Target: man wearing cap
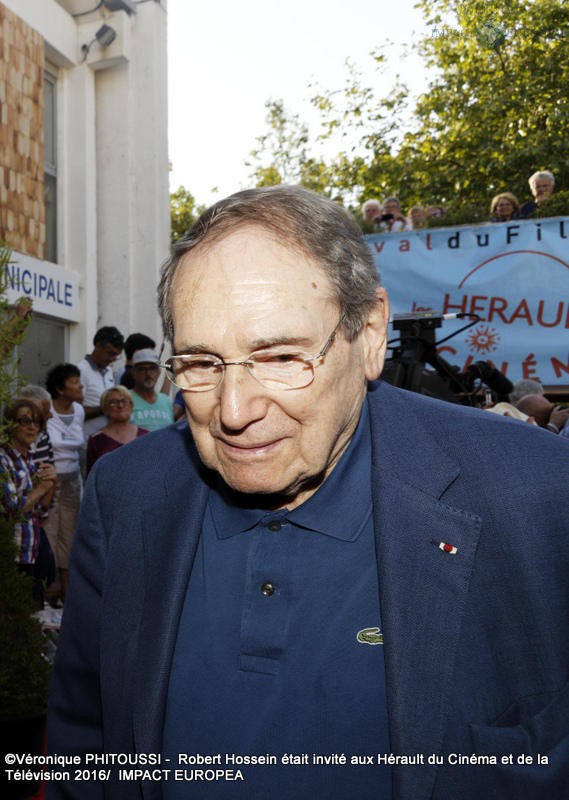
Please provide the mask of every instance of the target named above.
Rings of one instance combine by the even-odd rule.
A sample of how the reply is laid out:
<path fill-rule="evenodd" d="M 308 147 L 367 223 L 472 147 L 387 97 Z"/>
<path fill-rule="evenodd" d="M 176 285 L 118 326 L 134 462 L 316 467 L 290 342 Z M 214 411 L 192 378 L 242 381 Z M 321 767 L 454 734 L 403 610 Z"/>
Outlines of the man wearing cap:
<path fill-rule="evenodd" d="M 132 376 L 134 380 L 134 386 L 132 390 L 133 403 L 134 403 L 131 421 L 135 424 L 150 431 L 157 430 L 174 422 L 172 401 L 169 396 L 154 390 L 160 374 L 159 357 L 155 351 L 145 348 L 135 352 L 132 358 Z"/>

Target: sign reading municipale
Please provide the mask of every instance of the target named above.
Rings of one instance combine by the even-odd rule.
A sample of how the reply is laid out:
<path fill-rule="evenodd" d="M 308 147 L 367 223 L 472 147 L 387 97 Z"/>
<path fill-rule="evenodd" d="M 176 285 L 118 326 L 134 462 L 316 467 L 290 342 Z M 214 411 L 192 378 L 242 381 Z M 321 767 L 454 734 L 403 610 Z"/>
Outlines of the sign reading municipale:
<path fill-rule="evenodd" d="M 6 297 L 11 303 L 22 297 L 26 297 L 33 301 L 33 311 L 70 322 L 77 322 L 79 318 L 79 277 L 76 273 L 45 261 L 39 260 L 27 255 L 14 252 L 11 261 L 5 266 L 3 279 L 6 287 Z"/>

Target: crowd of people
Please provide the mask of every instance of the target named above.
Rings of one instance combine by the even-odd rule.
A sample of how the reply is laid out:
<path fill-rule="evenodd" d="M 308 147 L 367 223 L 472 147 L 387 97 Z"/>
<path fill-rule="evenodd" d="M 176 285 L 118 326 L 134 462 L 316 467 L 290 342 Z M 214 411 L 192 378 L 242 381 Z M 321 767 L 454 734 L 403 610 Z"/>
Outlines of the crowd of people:
<path fill-rule="evenodd" d="M 84 480 L 95 462 L 102 456 L 145 434 L 174 422 L 174 407 L 169 395 L 169 382 L 166 378 L 156 390 L 160 379 L 159 355 L 153 338 L 141 333 L 133 333 L 125 339 L 115 326 L 104 326 L 95 333 L 92 351 L 76 364 L 63 363 L 53 366 L 45 376 L 44 386 L 30 384 L 22 388 L 3 412 L 9 438 L 0 449 L 2 490 L 0 511 L 2 518 L 12 521 L 17 550 L 18 569 L 32 577 L 32 589 L 38 608 L 42 608 L 47 596 L 52 604 L 63 606 L 67 592 L 69 558 L 81 500 Z M 124 353 L 125 363 L 118 369 L 113 368 Z"/>
<path fill-rule="evenodd" d="M 406 214 L 402 211 L 399 199 L 393 196 L 387 198 L 382 202 L 376 199 L 368 199 L 362 204 L 361 213 L 365 229 L 374 232 L 386 233 L 407 231 L 428 228 L 434 219 L 438 220 L 446 214 L 444 207 L 436 205 L 421 206 L 417 205 L 410 208 Z M 532 198 L 522 204 L 513 193 L 508 191 L 502 192 L 493 197 L 490 204 L 490 222 L 507 222 L 511 220 L 531 218 L 538 210 L 546 206 L 555 190 L 555 178 L 552 171 L 538 171 L 531 175 L 528 181 Z"/>

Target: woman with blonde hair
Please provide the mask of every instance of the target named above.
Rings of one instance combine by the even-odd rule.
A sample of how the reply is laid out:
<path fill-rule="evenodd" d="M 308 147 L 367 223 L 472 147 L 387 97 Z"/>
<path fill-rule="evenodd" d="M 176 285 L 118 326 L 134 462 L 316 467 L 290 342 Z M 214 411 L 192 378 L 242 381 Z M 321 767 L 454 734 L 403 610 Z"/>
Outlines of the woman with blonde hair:
<path fill-rule="evenodd" d="M 88 473 L 96 460 L 103 455 L 120 447 L 149 432 L 148 430 L 139 427 L 130 421 L 133 408 L 133 401 L 129 390 L 121 384 L 108 389 L 101 395 L 100 404 L 103 415 L 107 417 L 107 424 L 99 431 L 89 437 L 87 443 L 86 465 Z"/>
<path fill-rule="evenodd" d="M 511 220 L 520 218 L 520 204 L 516 196 L 510 192 L 504 192 L 497 195 L 492 199 L 490 208 L 491 216 L 490 222 L 506 222 Z"/>

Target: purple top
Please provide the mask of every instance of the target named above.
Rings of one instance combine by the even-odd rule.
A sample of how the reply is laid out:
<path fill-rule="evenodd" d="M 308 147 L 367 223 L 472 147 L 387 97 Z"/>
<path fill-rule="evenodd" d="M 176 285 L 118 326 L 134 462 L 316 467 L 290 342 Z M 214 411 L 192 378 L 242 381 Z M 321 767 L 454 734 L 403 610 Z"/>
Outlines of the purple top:
<path fill-rule="evenodd" d="M 87 473 L 90 471 L 95 461 L 103 455 L 117 449 L 125 444 L 113 438 L 102 431 L 92 435 L 88 438 L 87 445 L 86 461 Z M 138 427 L 136 437 L 137 438 L 150 432 L 146 429 Z"/>

